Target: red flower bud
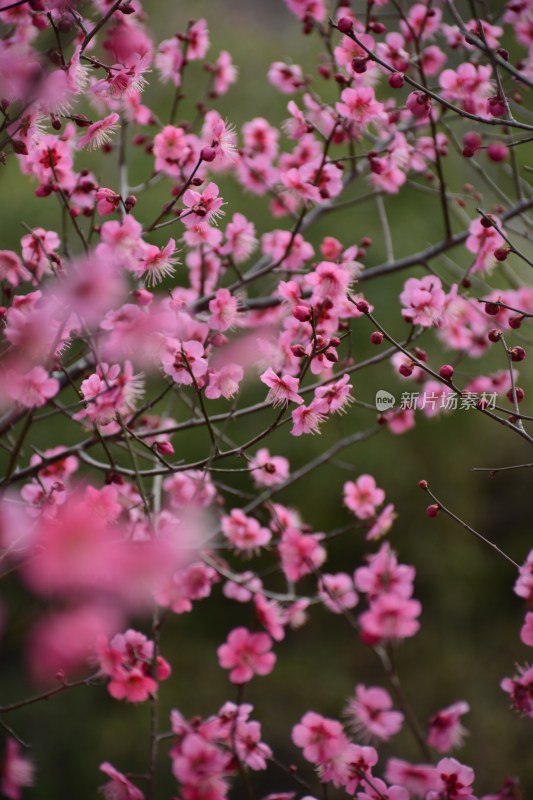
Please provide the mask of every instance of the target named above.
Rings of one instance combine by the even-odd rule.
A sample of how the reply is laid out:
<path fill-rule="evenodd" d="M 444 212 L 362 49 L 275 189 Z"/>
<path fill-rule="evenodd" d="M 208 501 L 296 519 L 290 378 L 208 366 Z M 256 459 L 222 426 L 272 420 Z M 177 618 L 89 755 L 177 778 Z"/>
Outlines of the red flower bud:
<path fill-rule="evenodd" d="M 353 27 L 353 23 L 351 19 L 347 17 L 341 17 L 337 23 L 338 30 L 342 33 L 346 34 L 352 31 Z"/>
<path fill-rule="evenodd" d="M 216 152 L 214 148 L 209 146 L 206 146 L 201 149 L 200 157 L 203 161 L 208 162 L 213 162 L 216 157 Z"/>
<path fill-rule="evenodd" d="M 380 331 L 375 331 L 370 335 L 370 340 L 373 344 L 378 345 L 382 343 L 384 338 L 384 334 Z"/>
<path fill-rule="evenodd" d="M 428 506 L 426 510 L 426 514 L 431 518 L 433 518 L 437 517 L 440 511 L 440 506 L 437 504 L 433 504 L 429 506 Z"/>
<path fill-rule="evenodd" d="M 509 349 L 509 353 L 513 362 L 520 362 L 526 358 L 526 351 L 522 347 L 516 346 Z"/>
<path fill-rule="evenodd" d="M 310 321 L 312 316 L 310 307 L 305 305 L 298 305 L 292 308 L 292 314 L 294 318 L 301 322 L 306 322 Z"/>
<path fill-rule="evenodd" d="M 390 87 L 394 89 L 399 89 L 403 86 L 405 82 L 403 74 L 399 72 L 395 72 L 397 73 L 392 73 L 389 77 L 388 82 Z"/>
<path fill-rule="evenodd" d="M 525 396 L 525 393 L 523 389 L 519 387 L 515 387 L 515 397 L 517 403 L 521 403 Z M 511 402 L 514 402 L 513 393 L 511 388 L 506 394 L 507 399 Z"/>
<path fill-rule="evenodd" d="M 497 329 L 491 329 L 488 334 L 488 338 L 491 342 L 495 343 L 499 341 L 501 338 L 501 330 Z"/>
<path fill-rule="evenodd" d="M 454 367 L 448 364 L 444 364 L 446 365 L 441 366 L 439 372 L 440 376 L 444 379 L 446 380 L 450 380 L 454 373 Z"/>

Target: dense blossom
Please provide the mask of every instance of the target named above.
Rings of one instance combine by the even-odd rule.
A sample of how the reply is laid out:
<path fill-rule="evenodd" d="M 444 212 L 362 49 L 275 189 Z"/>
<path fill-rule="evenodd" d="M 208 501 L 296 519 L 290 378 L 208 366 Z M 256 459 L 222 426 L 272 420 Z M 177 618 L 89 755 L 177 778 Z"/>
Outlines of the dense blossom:
<path fill-rule="evenodd" d="M 458 523 L 514 566 L 515 617 L 510 629 L 518 647 L 533 647 L 533 552 L 514 541 L 526 492 L 518 489 L 530 463 L 492 465 L 490 478 L 511 489 L 505 508 L 510 555 L 494 514 L 491 534 L 460 518 L 440 493 L 435 476 L 478 456 L 471 437 L 492 425 L 524 446 L 531 443 L 529 344 L 533 314 L 528 229 L 532 207 L 523 151 L 533 129 L 528 106 L 533 78 L 533 3 L 511 0 L 489 14 L 485 4 L 369 1 L 363 9 L 348 0 L 286 0 L 239 14 L 222 4 L 225 17 L 211 32 L 207 18 L 189 19 L 182 3 L 168 11 L 163 41 L 153 39 L 150 4 L 137 0 L 33 0 L 3 4 L 0 13 L 0 159 L 8 177 L 0 268 L 0 428 L 3 460 L 0 551 L 5 588 L 0 605 L 0 628 L 8 655 L 43 692 L 1 702 L 2 725 L 7 736 L 0 774 L 1 793 L 17 800 L 50 765 L 22 749 L 40 732 L 32 716 L 19 736 L 17 709 L 37 715 L 40 702 L 79 688 L 106 702 L 146 703 L 145 712 L 114 704 L 135 725 L 148 724 L 145 765 L 123 764 L 100 763 L 105 800 L 141 800 L 159 793 L 160 749 L 168 741 L 174 795 L 187 800 L 227 800 L 240 780 L 247 796 L 272 786 L 266 800 L 293 800 L 305 786 L 306 800 L 340 790 L 356 800 L 475 800 L 474 768 L 448 756 L 467 735 L 461 719 L 471 708 L 464 699 L 432 713 L 424 731 L 415 683 L 397 669 L 399 644 L 429 673 L 435 663 L 406 641 L 434 622 L 438 588 L 446 585 L 453 602 L 458 569 L 473 580 L 477 565 L 445 560 L 446 544 L 432 542 L 427 527 Z M 288 697 L 304 704 L 291 718 L 293 744 L 314 770 L 303 777 L 277 742 L 274 754 L 247 702 L 250 680 L 269 675 L 288 653 L 287 690 L 261 699 L 270 728 Z M 211 715 L 186 718 L 175 708 L 164 726 L 158 694 L 185 688 L 192 709 L 206 663 L 237 696 Z M 352 635 L 348 648 L 358 680 L 344 708 L 344 722 L 327 715 L 344 682 L 336 660 L 345 650 L 329 644 L 307 651 L 313 619 Z M 533 718 L 533 666 L 524 664 L 499 683 L 512 710 Z M 236 47 L 269 51 L 263 75 L 256 60 L 238 67 L 230 50 L 210 50 L 221 30 L 236 25 Z M 214 657 L 200 652 L 203 607 L 210 625 L 232 616 Z M 405 494 L 413 464 L 424 462 L 428 477 L 420 482 L 412 519 Z M 410 731 L 424 764 L 397 758 Z M 491 800 L 519 797 L 518 781 L 508 776 Z M 392 533 L 399 548 L 407 534 L 413 565 L 402 563 L 386 537 Z M 274 762 L 288 784 L 251 780 Z M 289 31 L 305 35 L 305 59 L 294 63 Z M 364 684 L 366 656 L 382 673 Z M 414 597 L 417 573 L 428 610 Z M 77 793 L 95 790 L 81 773 Z M 497 756 L 491 730 L 481 744 Z M 84 762 L 98 766 L 81 740 Z M 458 476 L 458 495 L 473 489 Z M 175 672 L 162 653 L 177 655 Z M 510 455 L 498 438 L 491 449 Z"/>

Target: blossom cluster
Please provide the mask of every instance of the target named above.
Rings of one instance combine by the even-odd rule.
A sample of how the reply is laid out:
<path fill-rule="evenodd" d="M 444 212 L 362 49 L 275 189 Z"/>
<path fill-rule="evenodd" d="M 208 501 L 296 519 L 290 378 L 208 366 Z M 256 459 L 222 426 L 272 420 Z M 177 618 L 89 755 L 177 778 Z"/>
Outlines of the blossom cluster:
<path fill-rule="evenodd" d="M 451 755 L 467 734 L 460 719 L 471 710 L 466 698 L 434 711 L 423 728 L 396 673 L 395 651 L 419 633 L 424 612 L 414 584 L 424 565 L 402 563 L 388 534 L 402 535 L 401 506 L 385 470 L 348 464 L 338 454 L 373 436 L 402 436 L 452 407 L 468 408 L 531 446 L 530 417 L 520 411 L 527 392 L 527 324 L 533 316 L 533 286 L 528 281 L 531 195 L 517 151 L 533 131 L 525 104 L 533 79 L 533 3 L 509 0 L 499 15 L 474 16 L 474 3 L 372 1 L 362 11 L 349 0 L 285 0 L 279 3 L 316 46 L 320 61 L 313 76 L 297 63 L 272 62 L 265 81 L 283 99 L 283 121 L 253 115 L 237 128 L 218 103 L 236 84 L 239 72 L 228 49 L 210 56 L 212 32 L 206 19 L 195 19 L 156 43 L 142 0 L 30 0 L 0 6 L 0 157 L 31 189 L 40 208 L 59 207 L 56 225 L 32 219 L 0 252 L 1 316 L 0 423 L 5 471 L 1 484 L 0 559 L 34 608 L 22 655 L 27 674 L 43 693 L 1 708 L 0 715 L 74 688 L 105 686 L 111 699 L 151 706 L 149 764 L 140 778 L 103 760 L 103 797 L 154 800 L 158 751 L 168 739 L 171 773 L 183 800 L 224 800 L 239 779 L 252 797 L 251 774 L 280 765 L 297 786 L 270 795 L 270 800 L 288 800 L 316 788 L 278 760 L 242 695 L 268 680 L 300 628 L 320 613 L 347 624 L 361 652 L 379 660 L 387 687 L 358 680 L 344 710 L 345 723 L 323 715 L 322 698 L 314 697 L 289 737 L 326 793 L 330 786 L 360 800 L 506 800 L 519 790 L 509 777 L 496 795 L 474 795 L 474 768 Z M 172 666 L 164 656 L 167 630 L 202 602 L 231 603 L 240 622 L 224 632 L 210 660 L 237 695 L 213 716 L 187 719 L 175 708 L 168 731 L 159 730 L 159 694 L 173 691 Z M 327 487 L 344 525 L 327 530 L 311 518 L 313 508 L 277 496 L 327 463 L 349 471 L 341 487 Z M 519 642 L 533 647 L 533 551 L 519 563 L 439 502 L 425 480 L 418 485 L 433 498 L 427 517 L 447 514 L 518 570 L 513 592 L 526 603 Z M 34 782 L 34 761 L 20 750 L 25 741 L 5 722 L 6 750 L 0 778 L 2 794 L 15 800 Z M 416 253 L 410 234 L 391 217 L 398 196 L 431 206 L 440 235 Z M 519 713 L 533 719 L 533 665 L 524 664 L 496 690 Z M 405 390 L 398 409 L 377 410 L 369 376 L 378 365 Z M 343 534 L 356 556 L 340 570 L 332 549 Z M 402 758 L 404 734 L 412 736 L 423 761 Z M 181 102 L 192 92 L 195 110 L 190 120 L 180 120 Z M 196 67 L 209 75 L 203 95 L 190 80 Z M 132 153 L 142 164 L 142 183 L 132 185 Z M 312 434 L 331 438 L 311 456 Z M 375 226 L 358 216 L 357 205 L 372 209 Z M 154 87 L 160 83 L 170 102 L 161 110 Z M 13 624 L 7 601 L 0 609 L 1 626 Z M 395 755 L 384 759 L 380 747 L 394 738 Z M 380 278 L 386 291 L 374 294 L 371 281 Z M 461 181 L 470 169 L 477 186 Z M 386 277 L 402 273 L 395 289 Z M 249 195 L 264 209 L 256 216 Z M 343 213 L 350 226 L 334 226 Z"/>

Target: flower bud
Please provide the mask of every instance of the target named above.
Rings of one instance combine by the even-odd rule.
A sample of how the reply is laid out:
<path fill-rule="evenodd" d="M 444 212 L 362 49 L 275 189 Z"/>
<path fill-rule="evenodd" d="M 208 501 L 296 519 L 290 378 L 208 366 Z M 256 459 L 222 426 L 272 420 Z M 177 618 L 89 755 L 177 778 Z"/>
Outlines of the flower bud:
<path fill-rule="evenodd" d="M 370 335 L 370 340 L 373 344 L 377 345 L 381 345 L 381 342 L 382 344 L 384 338 L 384 334 L 380 331 L 375 331 Z"/>
<path fill-rule="evenodd" d="M 426 491 L 428 487 L 428 481 L 423 479 L 418 482 L 419 489 L 420 488 L 425 491 Z"/>
<path fill-rule="evenodd" d="M 154 446 L 155 450 L 163 455 L 173 455 L 175 451 L 173 445 L 168 441 L 162 441 L 160 442 L 156 442 Z"/>
<path fill-rule="evenodd" d="M 510 328 L 515 329 L 515 330 L 520 328 L 522 324 L 524 317 L 521 315 L 517 316 L 514 316 L 510 317 L 508 321 Z"/>
<path fill-rule="evenodd" d="M 454 373 L 454 367 L 448 364 L 444 364 L 446 365 L 441 366 L 439 372 L 440 377 L 446 380 L 450 380 Z"/>
<path fill-rule="evenodd" d="M 515 387 L 515 394 L 513 398 L 513 393 L 512 389 L 509 389 L 506 396 L 509 402 L 514 402 L 515 398 L 517 403 L 521 403 L 525 397 L 525 393 L 523 389 L 519 387 Z"/>
<path fill-rule="evenodd" d="M 491 342 L 495 343 L 501 340 L 501 330 L 497 329 L 491 329 L 488 334 L 488 338 Z"/>
<path fill-rule="evenodd" d="M 216 157 L 216 150 L 212 147 L 206 146 L 201 149 L 200 157 L 203 161 L 208 162 L 213 162 Z"/>
<path fill-rule="evenodd" d="M 428 506 L 426 510 L 426 514 L 431 518 L 433 518 L 437 517 L 440 511 L 440 506 L 437 504 L 433 504 L 429 506 Z"/>
<path fill-rule="evenodd" d="M 341 33 L 346 34 L 352 31 L 353 27 L 353 23 L 351 19 L 347 17 L 341 17 L 337 23 L 337 28 Z"/>
<path fill-rule="evenodd" d="M 513 362 L 520 362 L 526 358 L 526 351 L 522 347 L 516 346 L 509 349 L 509 354 Z"/>
<path fill-rule="evenodd" d="M 368 313 L 369 309 L 369 307 L 368 303 L 364 300 L 361 300 L 356 303 L 356 308 L 362 313 Z"/>
<path fill-rule="evenodd" d="M 388 79 L 389 86 L 394 89 L 399 89 L 403 86 L 405 82 L 403 74 L 399 72 L 395 72 L 390 75 Z"/>
<path fill-rule="evenodd" d="M 310 322 L 312 315 L 310 307 L 303 305 L 298 305 L 292 308 L 292 314 L 294 318 L 301 322 Z"/>

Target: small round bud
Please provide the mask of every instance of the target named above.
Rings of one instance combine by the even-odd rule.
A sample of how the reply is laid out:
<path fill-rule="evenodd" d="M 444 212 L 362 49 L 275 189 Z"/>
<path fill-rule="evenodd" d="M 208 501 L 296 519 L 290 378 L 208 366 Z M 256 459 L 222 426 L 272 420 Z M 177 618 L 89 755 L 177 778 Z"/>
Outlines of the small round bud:
<path fill-rule="evenodd" d="M 497 55 L 501 58 L 506 61 L 509 61 L 509 53 L 505 48 L 501 47 L 497 49 Z"/>
<path fill-rule="evenodd" d="M 330 362 L 333 363 L 337 363 L 339 359 L 338 352 L 334 349 L 328 349 L 324 354 L 326 359 Z"/>
<path fill-rule="evenodd" d="M 425 491 L 428 489 L 428 484 L 427 480 L 421 479 L 418 483 L 419 488 Z"/>
<path fill-rule="evenodd" d="M 425 363 L 427 362 L 428 358 L 426 351 L 425 352 L 422 348 L 416 347 L 415 346 L 414 351 L 413 351 L 417 359 Z"/>
<path fill-rule="evenodd" d="M 499 313 L 500 307 L 498 304 L 492 302 L 488 302 L 486 303 L 485 304 L 485 313 L 491 316 L 495 316 Z"/>
<path fill-rule="evenodd" d="M 510 317 L 508 321 L 510 328 L 515 329 L 515 330 L 520 328 L 522 324 L 524 317 L 521 315 L 517 316 L 514 316 Z"/>
<path fill-rule="evenodd" d="M 494 343 L 498 342 L 501 338 L 501 330 L 497 329 L 491 329 L 488 334 L 488 339 L 492 342 Z"/>
<path fill-rule="evenodd" d="M 363 237 L 360 243 L 361 247 L 366 248 L 370 247 L 372 245 L 373 241 L 370 237 Z"/>
<path fill-rule="evenodd" d="M 483 228 L 489 229 L 493 227 L 492 219 L 488 216 L 483 216 L 480 221 L 481 224 Z"/>
<path fill-rule="evenodd" d="M 509 354 L 513 362 L 518 362 L 523 361 L 526 357 L 526 351 L 522 347 L 516 346 L 509 349 Z"/>
<path fill-rule="evenodd" d="M 512 389 L 509 389 L 506 396 L 509 402 L 514 402 L 515 398 L 517 403 L 521 403 L 525 397 L 525 393 L 523 389 L 519 387 L 515 387 L 515 394 L 513 398 L 513 394 Z"/>
<path fill-rule="evenodd" d="M 337 28 L 341 33 L 346 34 L 352 31 L 353 27 L 353 23 L 351 19 L 347 17 L 341 17 L 337 23 Z"/>
<path fill-rule="evenodd" d="M 381 345 L 383 341 L 384 337 L 384 334 L 380 331 L 375 331 L 371 334 L 370 339 L 370 341 L 375 345 Z"/>
<path fill-rule="evenodd" d="M 446 365 L 441 366 L 439 370 L 439 374 L 442 378 L 446 380 L 450 380 L 454 373 L 454 367 L 448 364 L 444 364 Z"/>
<path fill-rule="evenodd" d="M 356 74 L 364 74 L 367 70 L 368 57 L 360 57 L 352 59 L 351 64 L 352 68 Z"/>
<path fill-rule="evenodd" d="M 294 318 L 301 322 L 306 322 L 310 321 L 312 317 L 311 308 L 305 305 L 296 305 L 292 310 L 292 314 Z"/>
<path fill-rule="evenodd" d="M 378 35 L 384 33 L 387 29 L 385 25 L 381 22 L 374 21 L 370 23 L 369 28 L 374 34 Z"/>
<path fill-rule="evenodd" d="M 297 358 L 301 358 L 305 356 L 306 356 L 306 352 L 304 348 L 301 344 L 293 344 L 290 349 L 293 355 Z"/>
<path fill-rule="evenodd" d="M 361 300 L 356 303 L 356 308 L 362 313 L 368 313 L 369 309 L 369 307 L 368 303 L 364 300 Z"/>
<path fill-rule="evenodd" d="M 502 262 L 506 260 L 508 256 L 511 251 L 511 248 L 507 246 L 497 248 L 494 252 L 494 255 L 497 261 Z"/>
<path fill-rule="evenodd" d="M 403 86 L 405 82 L 403 74 L 399 72 L 395 72 L 390 75 L 388 81 L 390 87 L 394 89 L 399 89 Z"/>
<path fill-rule="evenodd" d="M 18 140 L 12 139 L 11 142 L 14 152 L 19 155 L 28 155 L 28 150 L 26 144 L 22 140 Z"/>
<path fill-rule="evenodd" d="M 125 200 L 124 203 L 125 209 L 129 212 L 135 206 L 137 202 L 137 198 L 133 195 L 128 195 Z"/>
<path fill-rule="evenodd" d="M 339 347 L 341 342 L 340 338 L 333 336 L 330 340 L 330 346 L 335 348 Z"/>
<path fill-rule="evenodd" d="M 440 506 L 437 504 L 433 504 L 429 506 L 428 506 L 426 510 L 426 513 L 428 517 L 433 518 L 437 517 L 440 511 Z"/>
<path fill-rule="evenodd" d="M 402 363 L 399 367 L 398 372 L 404 377 L 409 377 L 412 375 L 414 367 L 413 367 L 412 363 Z"/>
<path fill-rule="evenodd" d="M 491 161 L 497 163 L 505 161 L 509 156 L 509 148 L 502 142 L 493 142 L 488 145 L 487 150 L 487 155 Z"/>
<path fill-rule="evenodd" d="M 208 162 L 213 162 L 216 157 L 216 150 L 212 147 L 206 146 L 201 149 L 200 157 L 203 161 Z"/>

